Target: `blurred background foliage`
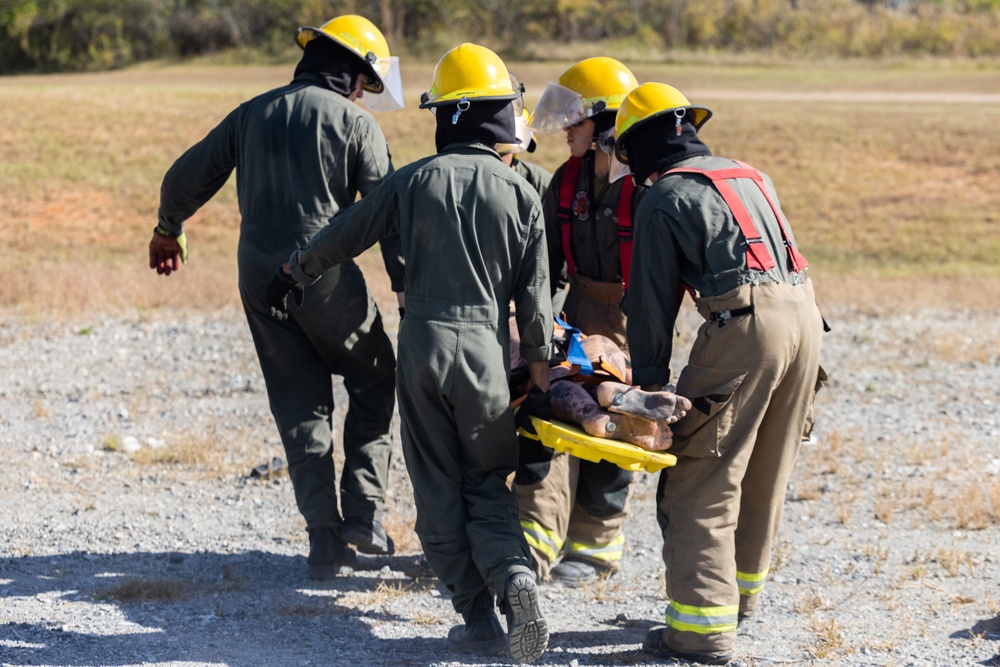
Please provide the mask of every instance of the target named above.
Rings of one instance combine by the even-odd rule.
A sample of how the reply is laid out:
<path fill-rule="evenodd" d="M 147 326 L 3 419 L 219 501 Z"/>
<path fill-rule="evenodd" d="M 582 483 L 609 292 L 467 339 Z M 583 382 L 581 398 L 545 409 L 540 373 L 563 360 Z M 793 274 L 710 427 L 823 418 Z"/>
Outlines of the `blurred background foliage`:
<path fill-rule="evenodd" d="M 235 52 L 242 61 L 277 62 L 297 57 L 291 36 L 299 25 L 315 25 L 342 13 L 359 13 L 372 19 L 386 33 L 394 52 L 433 59 L 460 41 L 477 41 L 518 60 L 560 58 L 573 43 L 599 44 L 626 57 L 665 60 L 676 52 L 764 53 L 782 57 L 818 58 L 919 56 L 985 58 L 1000 55 L 1000 0 L 341 0 L 0 0 L 0 74 L 87 71 L 113 69 L 153 59 L 173 59 Z"/>

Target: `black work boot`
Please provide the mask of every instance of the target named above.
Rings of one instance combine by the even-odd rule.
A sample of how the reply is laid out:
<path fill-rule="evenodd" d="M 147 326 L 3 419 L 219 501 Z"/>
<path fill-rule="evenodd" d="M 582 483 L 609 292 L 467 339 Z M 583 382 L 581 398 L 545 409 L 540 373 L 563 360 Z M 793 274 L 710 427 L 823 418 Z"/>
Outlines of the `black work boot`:
<path fill-rule="evenodd" d="M 504 587 L 504 598 L 501 608 L 505 612 L 507 623 L 507 641 L 509 658 L 520 664 L 530 662 L 540 657 L 546 649 L 549 635 L 547 623 L 542 616 L 538 601 L 538 591 L 534 576 L 528 573 L 520 572 L 509 577 Z"/>
<path fill-rule="evenodd" d="M 718 653 L 685 652 L 672 649 L 663 639 L 663 631 L 666 626 L 656 626 L 649 630 L 643 641 L 642 651 L 659 659 L 679 659 L 707 665 L 727 665 L 734 655 L 733 651 Z"/>
<path fill-rule="evenodd" d="M 550 572 L 551 579 L 566 586 L 577 588 L 594 583 L 602 576 L 611 577 L 615 572 L 615 568 L 600 567 L 590 562 L 574 558 L 568 557 L 562 559 Z"/>
<path fill-rule="evenodd" d="M 310 580 L 320 581 L 333 579 L 334 577 L 350 575 L 357 564 L 356 553 L 346 545 L 333 528 L 325 527 L 309 530 L 310 550 L 307 560 L 307 575 Z"/>
<path fill-rule="evenodd" d="M 470 609 L 464 615 L 465 623 L 451 628 L 446 639 L 453 650 L 463 653 L 486 655 L 497 655 L 502 654 L 506 645 L 504 631 L 494 610 L 494 596 L 489 590 L 485 590 L 476 596 Z"/>
<path fill-rule="evenodd" d="M 366 519 L 359 517 L 346 517 L 340 532 L 341 538 L 349 544 L 354 544 L 359 551 L 366 554 L 379 555 L 392 555 L 395 551 L 394 542 L 387 534 L 381 522 L 377 519 Z"/>

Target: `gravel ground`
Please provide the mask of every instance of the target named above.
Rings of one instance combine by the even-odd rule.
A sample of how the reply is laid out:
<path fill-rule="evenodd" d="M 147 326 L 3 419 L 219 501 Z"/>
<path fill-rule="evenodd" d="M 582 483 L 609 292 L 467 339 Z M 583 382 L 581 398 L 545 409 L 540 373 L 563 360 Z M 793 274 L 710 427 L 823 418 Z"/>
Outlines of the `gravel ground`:
<path fill-rule="evenodd" d="M 254 478 L 251 468 L 281 454 L 246 325 L 238 314 L 167 321 L 145 318 L 95 318 L 60 324 L 7 323 L 0 330 L 0 665 L 487 665 L 449 652 L 443 637 L 459 618 L 422 561 L 412 528 L 412 495 L 400 454 L 394 460 L 388 526 L 400 549 L 394 558 L 360 557 L 361 569 L 349 577 L 318 585 L 305 579 L 306 538 L 287 477 Z M 1000 456 L 997 405 L 1000 401 L 1000 315 L 931 310 L 880 318 L 843 308 L 826 314 L 835 329 L 825 337 L 824 362 L 832 381 L 819 395 L 816 440 L 803 448 L 789 493 L 771 580 L 756 614 L 737 640 L 735 665 L 1000 665 Z M 580 591 L 545 585 L 542 598 L 552 634 L 544 665 L 626 665 L 646 662 L 638 648 L 644 634 L 664 613 L 661 543 L 653 512 L 655 475 L 640 474 L 628 523 L 622 574 Z M 681 331 L 692 332 L 695 323 L 688 311 Z"/>

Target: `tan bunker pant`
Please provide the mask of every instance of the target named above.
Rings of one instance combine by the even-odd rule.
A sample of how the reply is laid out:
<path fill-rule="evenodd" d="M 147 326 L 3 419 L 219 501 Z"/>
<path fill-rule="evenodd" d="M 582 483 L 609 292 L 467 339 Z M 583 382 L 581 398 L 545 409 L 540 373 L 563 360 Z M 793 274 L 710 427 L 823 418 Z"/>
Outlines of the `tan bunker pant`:
<path fill-rule="evenodd" d="M 690 398 L 695 406 L 675 427 L 673 453 L 678 456 L 677 465 L 662 472 L 658 492 L 658 517 L 663 534 L 668 604 L 663 640 L 676 651 L 716 653 L 732 650 L 739 615 L 752 612 L 769 570 L 772 543 L 778 529 L 786 487 L 799 449 L 805 419 L 811 408 L 819 367 L 822 324 L 810 281 L 801 284 L 775 283 L 743 286 L 721 296 L 698 299 L 698 310 L 705 319 L 679 380 L 677 393 Z M 755 312 L 720 322 L 710 321 L 710 314 L 751 306 Z"/>
<path fill-rule="evenodd" d="M 623 526 L 627 517 L 628 503 L 634 474 L 606 461 L 594 463 L 546 448 L 536 441 L 522 438 L 518 471 L 514 485 L 521 513 L 521 522 L 540 577 L 545 580 L 560 556 L 568 556 L 589 562 L 606 569 L 617 569 L 624 550 Z M 622 346 L 625 342 L 625 317 L 620 308 L 622 284 L 600 282 L 577 275 L 573 277 L 565 308 L 567 322 L 588 335 L 604 335 Z"/>

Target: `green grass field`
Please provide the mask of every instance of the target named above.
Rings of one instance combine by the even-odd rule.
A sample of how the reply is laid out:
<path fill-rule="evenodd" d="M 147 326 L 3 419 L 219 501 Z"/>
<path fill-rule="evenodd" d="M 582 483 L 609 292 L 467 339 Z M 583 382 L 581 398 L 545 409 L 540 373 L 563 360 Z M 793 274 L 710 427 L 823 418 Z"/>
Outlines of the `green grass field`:
<path fill-rule="evenodd" d="M 650 66 L 631 62 L 639 80 L 671 83 L 716 114 L 701 133 L 715 153 L 743 159 L 771 175 L 811 267 L 821 300 L 867 308 L 953 305 L 989 309 L 1000 295 L 1000 104 L 1000 68 L 934 61 L 893 64 L 831 63 L 789 66 L 749 62 Z M 191 262 L 168 280 L 147 269 L 146 245 L 156 218 L 160 179 L 173 160 L 243 100 L 290 79 L 293 66 L 241 67 L 203 64 L 149 65 L 112 73 L 0 78 L 0 228 L 8 250 L 0 256 L 0 307 L 11 316 L 38 318 L 100 312 L 214 311 L 236 306 L 235 251 L 239 221 L 232 181 L 188 224 Z M 429 86 L 433 63 L 403 63 L 408 109 L 378 116 L 398 166 L 433 152 L 433 122 L 428 112 L 417 109 L 418 94 Z M 569 63 L 510 63 L 510 69 L 526 83 L 528 104 L 534 104 L 548 80 L 555 80 Z M 566 157 L 562 134 L 539 137 L 540 149 L 530 159 L 552 170 Z M 361 260 L 381 304 L 390 296 L 373 252 Z"/>

